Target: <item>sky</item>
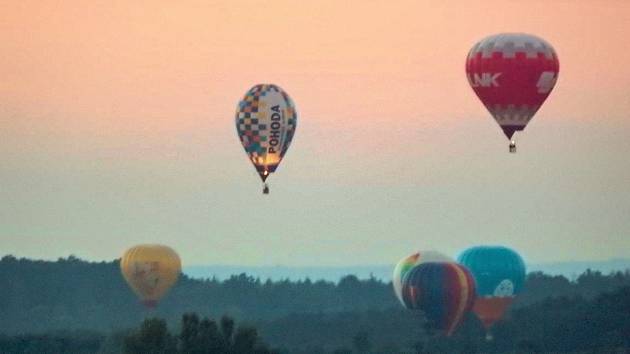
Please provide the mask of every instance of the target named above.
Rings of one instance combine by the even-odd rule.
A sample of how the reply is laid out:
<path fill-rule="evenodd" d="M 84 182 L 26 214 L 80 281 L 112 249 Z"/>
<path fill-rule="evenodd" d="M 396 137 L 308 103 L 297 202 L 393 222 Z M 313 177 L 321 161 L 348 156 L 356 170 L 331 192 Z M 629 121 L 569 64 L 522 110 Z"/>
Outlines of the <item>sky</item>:
<path fill-rule="evenodd" d="M 500 244 L 515 248 L 529 263 L 630 257 L 630 118 L 630 46 L 630 2 L 624 1 L 259 1 L 23 1 L 0 2 L 0 254 L 49 259 L 72 255 L 91 260 L 111 260 L 136 243 L 163 243 L 177 250 L 184 264 L 278 265 L 299 266 L 389 264 L 418 249 L 433 249 L 454 256 L 467 247 L 482 244 Z M 468 51 L 481 37 L 500 32 L 528 32 L 544 38 L 557 50 L 561 70 L 555 90 L 524 132 L 517 135 L 518 154 L 509 154 L 505 137 L 468 85 L 463 66 Z M 281 166 L 269 180 L 272 194 L 263 197 L 259 180 L 236 135 L 234 116 L 237 101 L 256 83 L 276 83 L 294 99 L 299 115 L 296 136 Z"/>

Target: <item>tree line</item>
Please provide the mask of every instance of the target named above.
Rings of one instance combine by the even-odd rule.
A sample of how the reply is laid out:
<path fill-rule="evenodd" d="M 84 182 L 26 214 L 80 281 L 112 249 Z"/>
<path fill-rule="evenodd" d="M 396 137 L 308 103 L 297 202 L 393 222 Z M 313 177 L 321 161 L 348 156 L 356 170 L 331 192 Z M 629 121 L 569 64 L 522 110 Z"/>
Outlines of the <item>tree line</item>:
<path fill-rule="evenodd" d="M 196 313 L 184 314 L 178 324 L 170 327 L 163 318 L 147 318 L 136 328 L 118 331 L 105 335 L 94 332 L 59 332 L 35 335 L 0 336 L 0 353 L 7 354 L 71 354 L 112 354 L 117 353 L 136 354 L 390 354 L 463 353 L 625 353 L 630 351 L 630 285 L 613 291 L 600 294 L 592 299 L 559 297 L 520 307 L 492 328 L 493 340 L 488 340 L 479 321 L 471 313 L 452 337 L 444 337 L 423 326 L 424 321 L 420 313 L 387 311 L 340 313 L 332 315 L 316 314 L 289 317 L 264 324 L 267 334 L 261 336 L 256 328 L 248 324 L 236 325 L 232 318 L 224 316 L 218 321 L 208 318 L 200 318 Z M 292 340 L 281 341 L 272 350 L 265 342 L 276 341 L 281 333 Z"/>
<path fill-rule="evenodd" d="M 377 353 L 457 352 L 457 346 L 463 343 L 482 352 L 545 352 L 549 351 L 570 352 L 576 348 L 628 346 L 621 338 L 629 338 L 630 299 L 627 288 L 630 284 L 630 271 L 605 274 L 588 271 L 571 281 L 561 276 L 549 276 L 538 272 L 528 274 L 525 292 L 516 301 L 507 319 L 494 327 L 494 341 L 487 343 L 477 320 L 472 315 L 453 338 L 446 340 L 428 335 L 424 329 L 422 315 L 404 310 L 397 302 L 389 283 L 372 278 L 360 280 L 350 274 L 336 283 L 324 281 L 268 281 L 242 274 L 223 281 L 212 279 L 198 280 L 184 276 L 154 312 L 145 311 L 121 278 L 117 262 L 86 262 L 74 257 L 60 259 L 54 262 L 23 259 L 5 255 L 0 261 L 0 333 L 0 353 L 7 352 L 2 345 L 22 343 L 21 350 L 14 353 L 40 353 L 44 347 L 52 353 L 108 353 L 107 348 L 114 348 L 111 353 L 121 352 L 124 340 L 147 317 L 159 317 L 170 333 L 181 333 L 184 313 L 197 313 L 204 325 L 226 315 L 242 323 L 244 328 L 256 328 L 256 334 L 282 353 L 330 353 L 334 352 Z M 625 314 L 625 318 L 618 318 L 616 314 Z M 598 335 L 588 337 L 589 331 Z"/>

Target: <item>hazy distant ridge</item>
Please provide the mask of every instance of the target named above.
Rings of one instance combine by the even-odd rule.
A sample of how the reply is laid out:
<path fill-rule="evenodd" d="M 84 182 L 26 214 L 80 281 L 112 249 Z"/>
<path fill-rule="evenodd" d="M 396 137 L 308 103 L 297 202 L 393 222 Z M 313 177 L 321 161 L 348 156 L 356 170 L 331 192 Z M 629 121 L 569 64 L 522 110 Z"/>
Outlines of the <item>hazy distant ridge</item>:
<path fill-rule="evenodd" d="M 184 267 L 184 273 L 195 278 L 210 278 L 215 277 L 220 280 L 226 279 L 235 274 L 245 273 L 263 279 L 279 280 L 284 279 L 296 280 L 308 278 L 312 280 L 324 279 L 331 281 L 336 281 L 347 274 L 353 274 L 360 278 L 367 278 L 371 276 L 386 281 L 390 280 L 394 265 L 375 265 L 340 267 L 300 267 L 278 266 L 237 266 L 215 265 L 200 265 Z M 605 274 L 615 271 L 623 271 L 630 268 L 630 259 L 614 259 L 605 261 L 554 262 L 528 265 L 528 272 L 541 271 L 550 275 L 563 275 L 571 280 L 588 269 L 599 271 Z"/>

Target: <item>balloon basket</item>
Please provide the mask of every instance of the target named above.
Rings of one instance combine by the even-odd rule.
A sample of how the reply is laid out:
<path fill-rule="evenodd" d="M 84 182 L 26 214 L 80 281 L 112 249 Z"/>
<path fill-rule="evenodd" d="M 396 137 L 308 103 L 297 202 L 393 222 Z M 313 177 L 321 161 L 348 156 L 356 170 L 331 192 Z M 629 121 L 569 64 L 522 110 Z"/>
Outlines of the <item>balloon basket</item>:
<path fill-rule="evenodd" d="M 510 145 L 509 146 L 509 152 L 512 153 L 516 153 L 516 145 L 514 141 L 511 141 Z"/>
<path fill-rule="evenodd" d="M 268 193 L 269 195 L 269 188 L 267 184 L 265 183 L 264 182 L 263 189 L 263 194 L 267 195 Z"/>

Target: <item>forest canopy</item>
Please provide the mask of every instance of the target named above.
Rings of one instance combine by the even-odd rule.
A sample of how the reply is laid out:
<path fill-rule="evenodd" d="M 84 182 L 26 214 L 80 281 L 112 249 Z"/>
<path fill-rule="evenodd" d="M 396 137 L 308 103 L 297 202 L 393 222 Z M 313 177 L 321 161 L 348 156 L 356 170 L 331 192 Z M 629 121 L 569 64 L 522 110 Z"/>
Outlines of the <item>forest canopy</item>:
<path fill-rule="evenodd" d="M 461 345 L 489 352 L 530 351 L 576 351 L 597 348 L 627 348 L 630 329 L 630 271 L 602 274 L 588 270 L 573 281 L 560 276 L 549 276 L 539 272 L 528 274 L 524 292 L 517 300 L 507 318 L 493 328 L 494 340 L 491 345 L 485 342 L 483 330 L 472 314 L 450 340 L 433 337 L 424 330 L 422 314 L 404 310 L 395 298 L 391 284 L 373 278 L 361 279 L 349 274 L 335 283 L 321 280 L 281 281 L 264 280 L 241 274 L 225 280 L 181 278 L 155 311 L 149 312 L 142 307 L 121 277 L 118 262 L 87 262 L 74 257 L 62 258 L 54 262 L 24 259 L 6 256 L 0 260 L 0 334 L 0 347 L 20 343 L 46 343 L 47 348 L 61 348 L 59 343 L 82 345 L 93 349 L 109 347 L 121 348 L 124 337 L 135 331 L 147 316 L 162 319 L 173 337 L 181 328 L 183 314 L 191 314 L 212 322 L 227 316 L 243 324 L 244 328 L 253 328 L 264 343 L 291 353 L 321 353 L 347 350 L 351 352 L 388 353 L 408 352 L 412 347 L 415 352 L 456 352 Z"/>

